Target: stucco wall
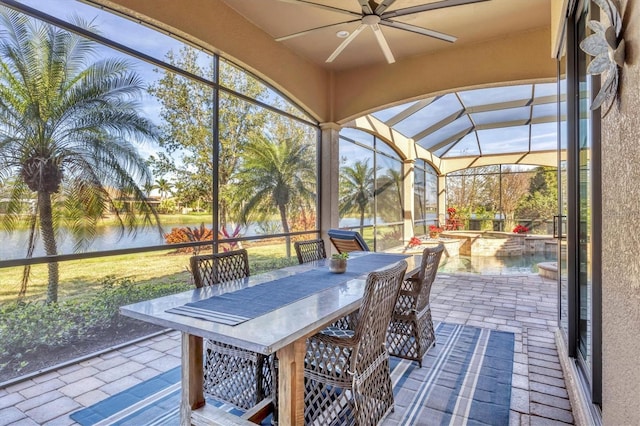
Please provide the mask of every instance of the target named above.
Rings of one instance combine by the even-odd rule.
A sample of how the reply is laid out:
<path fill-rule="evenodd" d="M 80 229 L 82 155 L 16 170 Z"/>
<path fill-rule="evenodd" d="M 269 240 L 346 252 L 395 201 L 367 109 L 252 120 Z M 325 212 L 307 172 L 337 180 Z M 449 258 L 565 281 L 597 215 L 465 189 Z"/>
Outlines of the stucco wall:
<path fill-rule="evenodd" d="M 640 3 L 636 0 L 622 0 L 621 13 L 624 18 L 624 32 L 627 45 L 627 63 L 623 69 L 620 101 L 602 121 L 602 187 L 603 197 L 602 208 L 603 220 L 602 281 L 603 341 L 603 421 L 605 425 L 640 425 L 640 419 L 640 330 L 640 236 L 638 216 L 640 211 L 640 54 Z"/>

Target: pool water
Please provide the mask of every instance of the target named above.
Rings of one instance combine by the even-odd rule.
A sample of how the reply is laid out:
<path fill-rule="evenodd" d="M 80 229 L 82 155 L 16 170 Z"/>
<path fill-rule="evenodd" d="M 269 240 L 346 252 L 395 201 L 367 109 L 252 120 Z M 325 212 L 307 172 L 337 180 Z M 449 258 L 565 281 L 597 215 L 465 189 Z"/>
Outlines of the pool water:
<path fill-rule="evenodd" d="M 478 256 L 461 256 L 448 258 L 444 258 L 441 262 L 438 272 L 443 273 L 470 273 L 484 275 L 509 275 L 538 274 L 538 269 L 537 264 L 543 262 L 556 262 L 556 253 L 535 254 L 528 254 L 520 256 L 504 257 Z"/>

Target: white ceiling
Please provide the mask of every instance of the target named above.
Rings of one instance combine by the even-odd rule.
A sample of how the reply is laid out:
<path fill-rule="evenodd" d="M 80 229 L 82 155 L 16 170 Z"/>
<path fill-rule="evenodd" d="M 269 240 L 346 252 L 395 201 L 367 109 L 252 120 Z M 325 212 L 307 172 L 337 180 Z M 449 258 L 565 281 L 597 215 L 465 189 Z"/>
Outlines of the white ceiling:
<path fill-rule="evenodd" d="M 396 60 L 455 48 L 550 26 L 550 0 L 489 0 L 471 4 L 465 4 L 427 11 L 396 18 L 393 20 L 455 36 L 457 40 L 451 43 L 419 34 L 381 25 L 381 29 Z M 359 0 L 316 0 L 312 1 L 278 0 L 221 0 L 275 39 L 295 33 L 359 18 L 346 14 L 307 4 L 312 3 L 350 11 L 360 15 L 361 11 Z M 352 32 L 360 25 L 360 21 L 322 29 L 280 42 L 299 55 L 328 69 L 340 70 L 387 62 L 371 28 L 365 28 L 332 63 L 324 62 L 344 40 L 335 35 L 340 30 Z M 392 3 L 387 12 L 425 4 L 447 4 L 461 0 L 397 0 Z"/>

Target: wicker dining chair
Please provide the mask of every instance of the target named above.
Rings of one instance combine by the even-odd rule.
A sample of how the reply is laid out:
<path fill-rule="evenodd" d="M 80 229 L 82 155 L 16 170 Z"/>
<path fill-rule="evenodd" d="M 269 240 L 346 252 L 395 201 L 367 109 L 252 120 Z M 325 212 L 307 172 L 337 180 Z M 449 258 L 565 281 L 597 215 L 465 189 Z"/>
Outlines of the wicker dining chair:
<path fill-rule="evenodd" d="M 321 239 L 312 239 L 314 240 L 299 241 L 294 243 L 295 250 L 300 264 L 313 261 L 324 259 L 326 258 L 326 253 L 324 241 Z"/>
<path fill-rule="evenodd" d="M 435 335 L 429 300 L 431 288 L 437 272 L 442 254 L 445 246 L 441 243 L 434 247 L 428 247 L 423 250 L 421 266 L 417 275 L 406 278 L 403 282 L 389 326 L 387 334 L 387 346 L 390 354 L 405 359 L 417 361 L 422 368 L 422 360 L 426 352 L 436 344 Z"/>
<path fill-rule="evenodd" d="M 389 412 L 393 410 L 394 402 L 389 363 L 389 354 L 385 346 L 385 337 L 392 311 L 408 264 L 404 260 L 386 269 L 370 273 L 367 277 L 363 299 L 357 323 L 352 331 L 329 327 L 307 339 L 307 352 L 305 358 L 305 424 L 375 425 Z"/>
<path fill-rule="evenodd" d="M 205 338 L 204 381 L 204 392 L 216 398 L 231 403 L 239 408 L 247 410 L 256 405 L 266 397 L 273 397 L 275 378 L 275 369 L 273 355 L 269 356 L 253 352 L 228 344 L 211 340 Z M 221 285 L 249 277 L 248 252 L 244 249 L 221 253 L 192 256 L 190 260 L 191 271 L 193 275 L 195 285 L 199 288 L 210 285 Z"/>
<path fill-rule="evenodd" d="M 371 251 L 362 236 L 356 231 L 337 229 L 331 229 L 327 231 L 330 240 L 339 253 L 358 251 Z"/>

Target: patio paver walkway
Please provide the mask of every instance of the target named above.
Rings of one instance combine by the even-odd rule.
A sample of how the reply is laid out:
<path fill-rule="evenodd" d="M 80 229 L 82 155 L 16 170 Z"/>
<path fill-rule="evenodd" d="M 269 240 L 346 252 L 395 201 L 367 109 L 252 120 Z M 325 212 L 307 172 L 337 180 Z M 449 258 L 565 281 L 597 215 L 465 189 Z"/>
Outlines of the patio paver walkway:
<path fill-rule="evenodd" d="M 516 338 L 512 382 L 510 425 L 567 425 L 574 421 L 556 348 L 554 334 L 557 327 L 557 294 L 555 282 L 535 275 L 510 275 L 488 276 L 472 274 L 438 275 L 432 290 L 431 301 L 434 320 L 513 332 Z M 9 425 L 74 425 L 68 415 L 80 408 L 88 406 L 174 367 L 180 365 L 180 333 L 172 331 L 70 366 L 58 369 L 0 390 L 0 426 Z M 395 425 L 393 419 L 388 419 L 382 424 Z"/>

